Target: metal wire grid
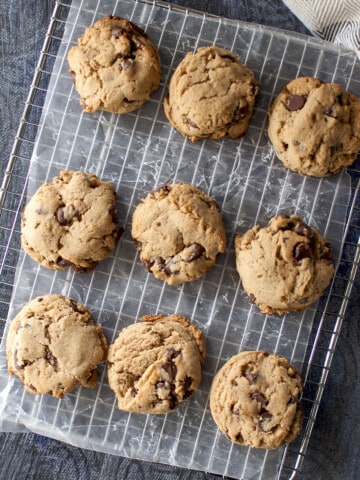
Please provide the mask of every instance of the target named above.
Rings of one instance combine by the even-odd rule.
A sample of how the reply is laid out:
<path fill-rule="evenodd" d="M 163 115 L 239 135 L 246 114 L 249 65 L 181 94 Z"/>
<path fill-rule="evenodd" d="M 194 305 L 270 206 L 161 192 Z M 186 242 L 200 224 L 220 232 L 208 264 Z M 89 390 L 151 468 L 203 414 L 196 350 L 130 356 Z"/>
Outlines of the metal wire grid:
<path fill-rule="evenodd" d="M 284 452 L 278 472 L 278 478 L 286 478 L 299 469 L 309 440 L 334 350 L 359 262 L 359 250 L 357 244 L 359 219 L 358 202 L 358 171 L 356 167 L 350 170 L 355 185 L 348 214 L 341 261 L 329 295 L 324 305 L 320 304 L 313 323 L 313 329 L 308 344 L 312 345 L 306 355 L 308 367 L 305 372 L 305 389 L 303 400 L 305 405 L 306 419 L 304 431 Z M 19 213 L 25 200 L 25 193 L 29 170 L 29 164 L 54 62 L 59 55 L 59 50 L 68 12 L 71 7 L 71 1 L 57 3 L 31 90 L 4 180 L 1 195 L 1 222 L 4 239 L 1 243 L 2 254 L 1 270 L 4 280 L 2 285 L 4 302 L 1 303 L 1 320 L 5 320 L 9 304 L 14 279 L 16 260 L 19 254 Z M 162 458 L 160 454 L 163 447 L 162 438 L 166 438 L 172 428 L 179 428 L 171 419 L 164 423 L 155 419 L 148 418 L 145 425 L 140 425 L 143 438 L 158 425 L 160 433 L 156 437 L 154 458 L 167 461 L 167 451 Z M 237 457 L 234 452 L 226 452 L 225 459 L 222 467 L 225 474 L 235 474 L 231 467 L 231 461 L 242 459 L 244 465 L 243 476 L 251 474 L 244 466 L 255 463 L 257 453 L 248 449 L 245 456 Z M 55 411 L 53 425 L 60 414 L 60 404 L 43 398 L 42 401 L 28 404 L 29 413 L 38 418 L 42 409 Z M 129 420 L 120 425 L 128 430 L 119 447 L 119 453 L 131 456 L 133 452 L 127 446 L 127 440 L 137 431 L 129 427 Z M 83 435 L 89 440 L 88 415 L 79 431 L 78 444 L 82 445 Z M 322 71 L 322 76 L 327 75 L 334 79 L 334 72 L 341 71 L 340 64 L 343 57 L 334 55 L 337 60 L 336 68 Z M 218 438 L 219 453 L 215 451 L 215 443 L 210 443 L 212 450 L 209 457 L 215 457 L 217 462 L 223 461 L 220 457 L 222 439 Z M 105 437 L 115 441 L 119 433 L 108 428 Z M 195 450 L 192 455 L 192 468 L 201 463 Z M 74 411 L 81 408 L 82 398 L 76 396 Z M 260 455 L 258 459 L 260 465 L 265 466 L 267 456 Z M 133 317 L 133 313 L 141 313 L 140 306 L 135 312 L 128 310 L 129 322 Z M 159 2 L 152 5 L 158 5 L 171 12 L 173 8 Z M 41 291 L 42 283 L 35 284 L 31 292 Z M 109 129 L 105 140 L 112 140 L 114 130 Z M 23 256 L 21 260 L 23 269 L 26 268 L 27 259 Z M 73 429 L 75 419 L 73 415 L 68 430 Z M 94 410 L 89 418 L 92 423 L 97 414 Z M 216 285 L 219 270 L 212 277 Z M 86 400 L 99 398 L 94 391 L 95 398 L 90 394 Z M 190 46 L 176 45 L 179 51 Z M 56 287 L 56 275 L 52 280 L 52 288 Z M 24 395 L 22 402 L 26 410 L 27 401 Z M 51 176 L 51 166 L 48 166 L 47 177 Z M 133 263 L 129 267 L 133 272 L 137 265 Z M 189 427 L 180 422 L 180 430 Z M 134 12 L 137 7 L 142 2 L 134 2 Z M 196 424 L 190 433 L 196 435 Z M 146 298 L 140 297 L 147 308 Z M 186 11 L 185 16 L 189 17 L 193 13 Z M 259 346 L 264 332 L 260 332 Z M 176 9 L 180 14 L 184 14 L 183 9 Z M 208 16 L 201 15 L 204 23 Z M 48 426 L 43 433 L 49 434 Z M 94 12 L 88 12 L 90 16 L 94 16 Z M 314 50 L 320 48 L 315 43 Z M 83 14 L 86 10 L 86 5 L 82 9 Z M 202 398 L 199 403 L 207 401 Z M 76 135 L 82 136 L 79 130 Z M 214 361 L 218 366 L 218 358 Z M 86 17 L 85 23 L 90 23 Z M 79 285 L 79 290 L 85 285 Z M 97 444 L 93 447 L 100 449 Z M 224 146 L 223 153 L 227 153 Z M 262 478 L 261 471 L 258 478 Z M 188 453 L 185 448 L 184 455 Z"/>

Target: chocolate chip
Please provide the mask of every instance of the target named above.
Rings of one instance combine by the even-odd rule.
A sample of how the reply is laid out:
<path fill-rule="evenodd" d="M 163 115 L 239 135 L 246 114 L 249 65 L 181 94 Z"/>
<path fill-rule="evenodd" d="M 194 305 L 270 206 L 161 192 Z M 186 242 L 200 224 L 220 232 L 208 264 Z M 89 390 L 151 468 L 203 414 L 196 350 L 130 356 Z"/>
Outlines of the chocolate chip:
<path fill-rule="evenodd" d="M 48 348 L 47 349 L 45 357 L 52 366 L 57 366 L 57 360 L 56 358 Z"/>
<path fill-rule="evenodd" d="M 256 298 L 254 294 L 250 293 L 249 295 L 249 299 L 252 304 L 255 304 L 256 300 Z"/>
<path fill-rule="evenodd" d="M 176 365 L 172 362 L 167 362 L 163 364 L 160 367 L 161 370 L 164 370 L 170 379 L 171 380 L 175 379 L 177 373 L 177 369 Z"/>
<path fill-rule="evenodd" d="M 132 397 L 136 397 L 136 396 L 138 392 L 138 388 L 137 390 L 134 386 L 131 390 L 131 395 Z"/>
<path fill-rule="evenodd" d="M 134 246 L 136 250 L 141 250 L 142 246 L 142 242 L 136 239 L 134 239 Z"/>
<path fill-rule="evenodd" d="M 186 119 L 188 120 L 186 120 L 188 124 L 192 127 L 196 129 L 199 129 L 198 125 L 193 121 L 189 118 Z"/>
<path fill-rule="evenodd" d="M 190 397 L 193 392 L 192 388 L 191 390 L 192 381 L 193 383 L 193 378 L 188 376 L 187 375 L 184 379 L 179 382 L 184 390 L 183 399 L 186 399 Z"/>
<path fill-rule="evenodd" d="M 233 117 L 233 121 L 236 122 L 240 121 L 242 119 L 248 114 L 249 110 L 249 106 L 247 104 L 243 106 L 242 107 L 238 106 L 235 111 Z"/>
<path fill-rule="evenodd" d="M 172 256 L 164 265 L 163 270 L 167 275 L 170 275 L 178 273 L 178 271 L 173 271 L 171 267 L 176 263 L 173 258 Z"/>
<path fill-rule="evenodd" d="M 313 232 L 311 228 L 312 227 L 310 227 L 304 223 L 298 223 L 293 229 L 293 231 L 299 235 L 304 236 L 308 238 L 312 238 L 313 236 Z"/>
<path fill-rule="evenodd" d="M 258 426 L 261 431 L 265 432 L 264 427 L 264 423 L 268 420 L 270 420 L 273 416 L 270 412 L 266 411 L 263 413 L 262 413 L 258 422 Z"/>
<path fill-rule="evenodd" d="M 295 404 L 296 402 L 296 398 L 292 395 L 291 394 L 288 404 Z"/>
<path fill-rule="evenodd" d="M 56 217 L 58 222 L 60 225 L 64 225 L 68 224 L 68 220 L 65 219 L 64 210 L 64 208 L 59 208 L 56 213 Z"/>
<path fill-rule="evenodd" d="M 327 242 L 324 244 L 324 250 L 321 252 L 320 257 L 322 259 L 331 262 L 333 261 L 333 256 L 331 243 Z"/>
<path fill-rule="evenodd" d="M 201 257 L 205 251 L 205 248 L 201 245 L 197 243 L 195 243 L 192 245 L 192 249 L 190 255 L 184 261 L 191 262 Z"/>
<path fill-rule="evenodd" d="M 133 63 L 133 61 L 129 58 L 125 60 L 122 65 L 123 70 L 126 71 L 130 69 Z"/>
<path fill-rule="evenodd" d="M 175 349 L 176 348 L 170 347 L 172 348 L 167 349 L 166 356 L 167 360 L 171 361 L 172 360 L 177 357 L 180 353 L 180 351 Z"/>
<path fill-rule="evenodd" d="M 146 259 L 141 259 L 141 262 L 144 268 L 149 272 L 151 272 L 151 268 L 154 264 L 154 262 Z"/>
<path fill-rule="evenodd" d="M 256 391 L 250 394 L 251 399 L 255 400 L 262 405 L 266 405 L 267 403 L 267 399 L 265 395 L 258 391 Z"/>
<path fill-rule="evenodd" d="M 111 36 L 117 38 L 124 32 L 126 32 L 126 30 L 122 27 L 118 25 L 113 25 L 111 29 Z"/>
<path fill-rule="evenodd" d="M 78 309 L 78 304 L 74 299 L 70 299 L 69 302 L 70 306 L 73 310 L 74 312 L 83 313 L 82 311 Z"/>
<path fill-rule="evenodd" d="M 250 385 L 255 384 L 257 379 L 257 374 L 252 372 L 248 372 L 250 373 L 245 374 L 245 377 L 248 381 Z"/>
<path fill-rule="evenodd" d="M 289 95 L 286 101 L 286 108 L 290 111 L 295 111 L 301 109 L 304 105 L 306 101 L 306 97 L 305 97 L 301 95 Z"/>
<path fill-rule="evenodd" d="M 294 247 L 293 256 L 296 261 L 300 261 L 305 258 L 311 258 L 313 252 L 312 251 L 310 244 L 306 243 L 299 243 Z"/>
<path fill-rule="evenodd" d="M 74 267 L 75 265 L 71 262 L 65 259 L 60 256 L 59 256 L 56 261 L 55 263 L 60 267 L 65 267 L 63 268 L 70 267 Z"/>
<path fill-rule="evenodd" d="M 172 410 L 176 409 L 178 405 L 178 402 L 177 397 L 172 394 L 169 397 L 169 408 Z"/>
<path fill-rule="evenodd" d="M 225 55 L 221 55 L 220 54 L 221 58 L 232 60 L 230 61 L 233 62 L 235 61 L 233 57 L 229 55 L 223 54 Z"/>

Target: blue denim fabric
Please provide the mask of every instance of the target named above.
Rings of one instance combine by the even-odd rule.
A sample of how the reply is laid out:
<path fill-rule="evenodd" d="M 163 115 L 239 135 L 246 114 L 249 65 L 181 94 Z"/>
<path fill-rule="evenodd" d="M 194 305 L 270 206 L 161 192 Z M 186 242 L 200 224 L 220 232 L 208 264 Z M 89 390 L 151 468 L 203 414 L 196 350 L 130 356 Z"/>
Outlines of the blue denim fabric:
<path fill-rule="evenodd" d="M 355 365 L 359 365 L 360 357 L 358 344 L 360 320 L 359 307 L 352 301 L 349 308 L 349 313 L 343 329 L 313 433 L 303 467 L 303 474 L 297 478 L 320 480 L 355 480 L 360 470 L 360 438 L 359 422 L 354 422 L 358 416 L 359 383 L 352 374 Z M 12 434 L 0 433 L 0 480 L 24 479 L 59 480 L 125 479 L 130 480 L 215 480 L 218 476 L 161 465 L 142 462 L 80 449 L 34 434 Z M 1 65 L 0 88 L 0 156 L 0 179 L 2 180 L 38 59 L 54 5 L 56 0 L 2 0 L 0 7 L 1 26 L 0 31 Z M 305 33 L 310 33 L 280 0 L 175 0 L 169 2 L 219 15 Z M 360 293 L 359 280 L 353 287 L 352 299 L 358 299 Z"/>

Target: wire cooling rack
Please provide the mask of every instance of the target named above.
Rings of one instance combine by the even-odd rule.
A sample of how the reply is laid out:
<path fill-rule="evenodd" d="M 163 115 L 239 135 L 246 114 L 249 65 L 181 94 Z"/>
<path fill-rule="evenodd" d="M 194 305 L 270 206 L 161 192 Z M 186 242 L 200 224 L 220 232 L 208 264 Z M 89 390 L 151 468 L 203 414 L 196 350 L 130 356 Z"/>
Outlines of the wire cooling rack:
<path fill-rule="evenodd" d="M 285 170 L 276 159 L 266 136 L 266 110 L 281 87 L 296 76 L 307 75 L 341 83 L 350 91 L 360 96 L 360 65 L 354 54 L 311 38 L 187 10 L 160 2 L 130 1 L 63 0 L 57 2 L 0 192 L 1 222 L 1 331 L 6 338 L 6 318 L 11 318 L 24 302 L 38 294 L 61 293 L 72 296 L 87 305 L 111 342 L 122 328 L 144 314 L 177 312 L 190 317 L 205 332 L 208 353 L 201 386 L 191 399 L 176 412 L 165 416 L 141 416 L 120 412 L 107 382 L 105 366 L 100 367 L 100 382 L 94 390 L 78 389 L 61 400 L 46 396 L 39 397 L 25 393 L 17 380 L 7 375 L 3 341 L 0 354 L 0 425 L 3 430 L 20 430 L 24 428 L 83 447 L 125 456 L 207 471 L 239 479 L 291 479 L 300 469 L 308 444 L 359 264 L 359 201 L 360 175 L 359 160 L 341 174 L 328 179 L 303 178 Z M 125 232 L 117 249 L 110 258 L 100 263 L 95 272 L 83 275 L 45 270 L 25 256 L 20 247 L 20 213 L 28 198 L 40 184 L 54 176 L 62 168 L 90 170 L 115 186 L 119 196 L 118 208 Z M 336 256 L 336 274 L 325 296 L 305 312 L 277 317 L 260 315 L 241 290 L 235 266 L 233 243 L 234 235 L 258 223 L 264 225 L 273 214 L 285 212 L 298 213 L 315 226 L 333 243 Z M 270 452 L 236 446 L 219 434 L 209 414 L 208 395 L 213 375 L 230 356 L 241 350 L 264 348 L 286 356 L 303 374 L 305 385 L 302 401 L 306 413 L 303 432 L 288 447 Z M 215 268 L 199 281 L 173 288 L 167 287 L 146 274 L 140 264 L 129 233 L 132 212 L 140 198 L 162 182 L 180 180 L 195 184 L 214 197 L 221 207 L 228 239 L 227 251 L 219 259 Z M 66 53 L 87 26 L 109 12 L 126 17 L 141 26 L 159 47 L 163 72 L 160 88 L 140 110 L 123 116 L 100 113 L 89 115 L 82 112 L 68 72 Z M 171 73 L 187 51 L 215 43 L 232 50 L 254 71 L 261 84 L 261 94 L 248 132 L 242 140 L 205 141 L 194 144 L 182 138 L 167 122 L 162 109 L 162 102 Z"/>

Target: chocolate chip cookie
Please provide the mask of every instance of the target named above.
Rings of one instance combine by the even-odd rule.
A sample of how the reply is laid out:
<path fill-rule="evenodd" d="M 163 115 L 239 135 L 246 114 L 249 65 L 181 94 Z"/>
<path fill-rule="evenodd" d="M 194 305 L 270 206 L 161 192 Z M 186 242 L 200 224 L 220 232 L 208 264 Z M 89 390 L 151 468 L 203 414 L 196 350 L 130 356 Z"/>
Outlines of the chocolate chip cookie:
<path fill-rule="evenodd" d="M 139 203 L 134 212 L 132 222 L 132 236 L 135 242 L 135 247 L 140 251 L 140 258 L 143 266 L 157 278 L 173 285 L 195 280 L 201 277 L 215 265 L 217 255 L 225 250 L 226 242 L 226 236 L 220 212 L 216 203 L 213 199 L 194 186 L 183 182 L 172 184 L 167 184 L 150 193 Z"/>
<path fill-rule="evenodd" d="M 86 29 L 83 36 L 78 39 L 78 45 L 71 48 L 68 54 L 68 61 L 75 88 L 81 96 L 80 104 L 85 112 L 94 112 L 100 109 L 119 114 L 127 113 L 139 108 L 159 86 L 161 77 L 161 70 L 158 50 L 142 29 L 126 19 L 109 15 L 101 19 Z"/>
<path fill-rule="evenodd" d="M 285 358 L 262 351 L 244 351 L 228 360 L 215 376 L 212 385 L 210 393 L 210 407 L 213 418 L 222 433 L 233 442 L 242 445 L 266 449 L 274 449 L 292 441 L 300 432 L 302 427 L 303 411 L 299 402 L 299 398 L 303 388 L 300 374 L 289 363 Z"/>
<path fill-rule="evenodd" d="M 98 375 L 97 370 L 98 364 L 105 361 L 107 353 L 107 343 L 101 325 L 93 325 L 91 313 L 81 304 L 73 299 L 58 294 L 50 294 L 35 298 L 25 305 L 11 322 L 7 338 L 6 348 L 9 374 L 18 376 L 24 384 L 24 388 L 27 392 L 35 394 L 49 394 L 60 399 L 77 386 L 92 387 L 96 385 Z"/>
<path fill-rule="evenodd" d="M 169 121 L 181 134 L 195 141 L 206 138 L 217 139 L 224 137 L 237 138 L 242 137 L 246 131 L 253 112 L 255 99 L 259 92 L 259 88 L 253 72 L 240 62 L 237 56 L 232 52 L 215 46 L 201 47 L 195 53 L 189 52 L 177 67 L 170 80 L 168 96 L 164 99 L 164 110 Z"/>
<path fill-rule="evenodd" d="M 70 267 L 77 272 L 87 272 L 93 270 L 99 261 L 107 257 L 115 246 L 120 235 L 120 230 L 117 225 L 117 217 L 115 208 L 116 194 L 112 186 L 106 182 L 100 180 L 93 174 L 85 173 L 81 171 L 61 171 L 58 176 L 54 177 L 52 183 L 44 183 L 35 193 L 23 211 L 21 225 L 21 239 L 24 250 L 36 261 L 48 268 L 56 270 L 62 270 Z"/>
<path fill-rule="evenodd" d="M 259 306 L 261 312 L 267 314 L 283 314 L 304 309 L 317 300 L 329 284 L 334 274 L 331 246 L 329 242 L 314 228 L 305 224 L 299 215 L 290 216 L 278 215 L 270 220 L 269 225 L 261 229 L 258 225 L 249 230 L 245 234 L 236 236 L 235 241 L 236 266 L 244 289 L 249 296 L 251 302 Z"/>
<path fill-rule="evenodd" d="M 330 83 L 325 83 L 317 79 L 309 77 L 301 77 L 292 81 L 284 87 L 268 111 L 269 116 L 268 135 L 274 147 L 276 154 L 286 167 L 302 175 L 320 177 L 335 173 L 354 162 L 360 149 L 360 99 L 349 93 L 340 84 Z"/>
<path fill-rule="evenodd" d="M 174 314 L 169 316 L 157 315 L 148 315 L 142 318 L 142 322 L 133 324 L 121 331 L 118 337 L 109 349 L 108 360 L 108 373 L 109 383 L 116 395 L 119 409 L 130 412 L 158 414 L 164 414 L 175 410 L 180 403 L 188 399 L 197 389 L 201 381 L 202 369 L 206 354 L 205 343 L 201 330 L 190 323 L 187 318 Z"/>

